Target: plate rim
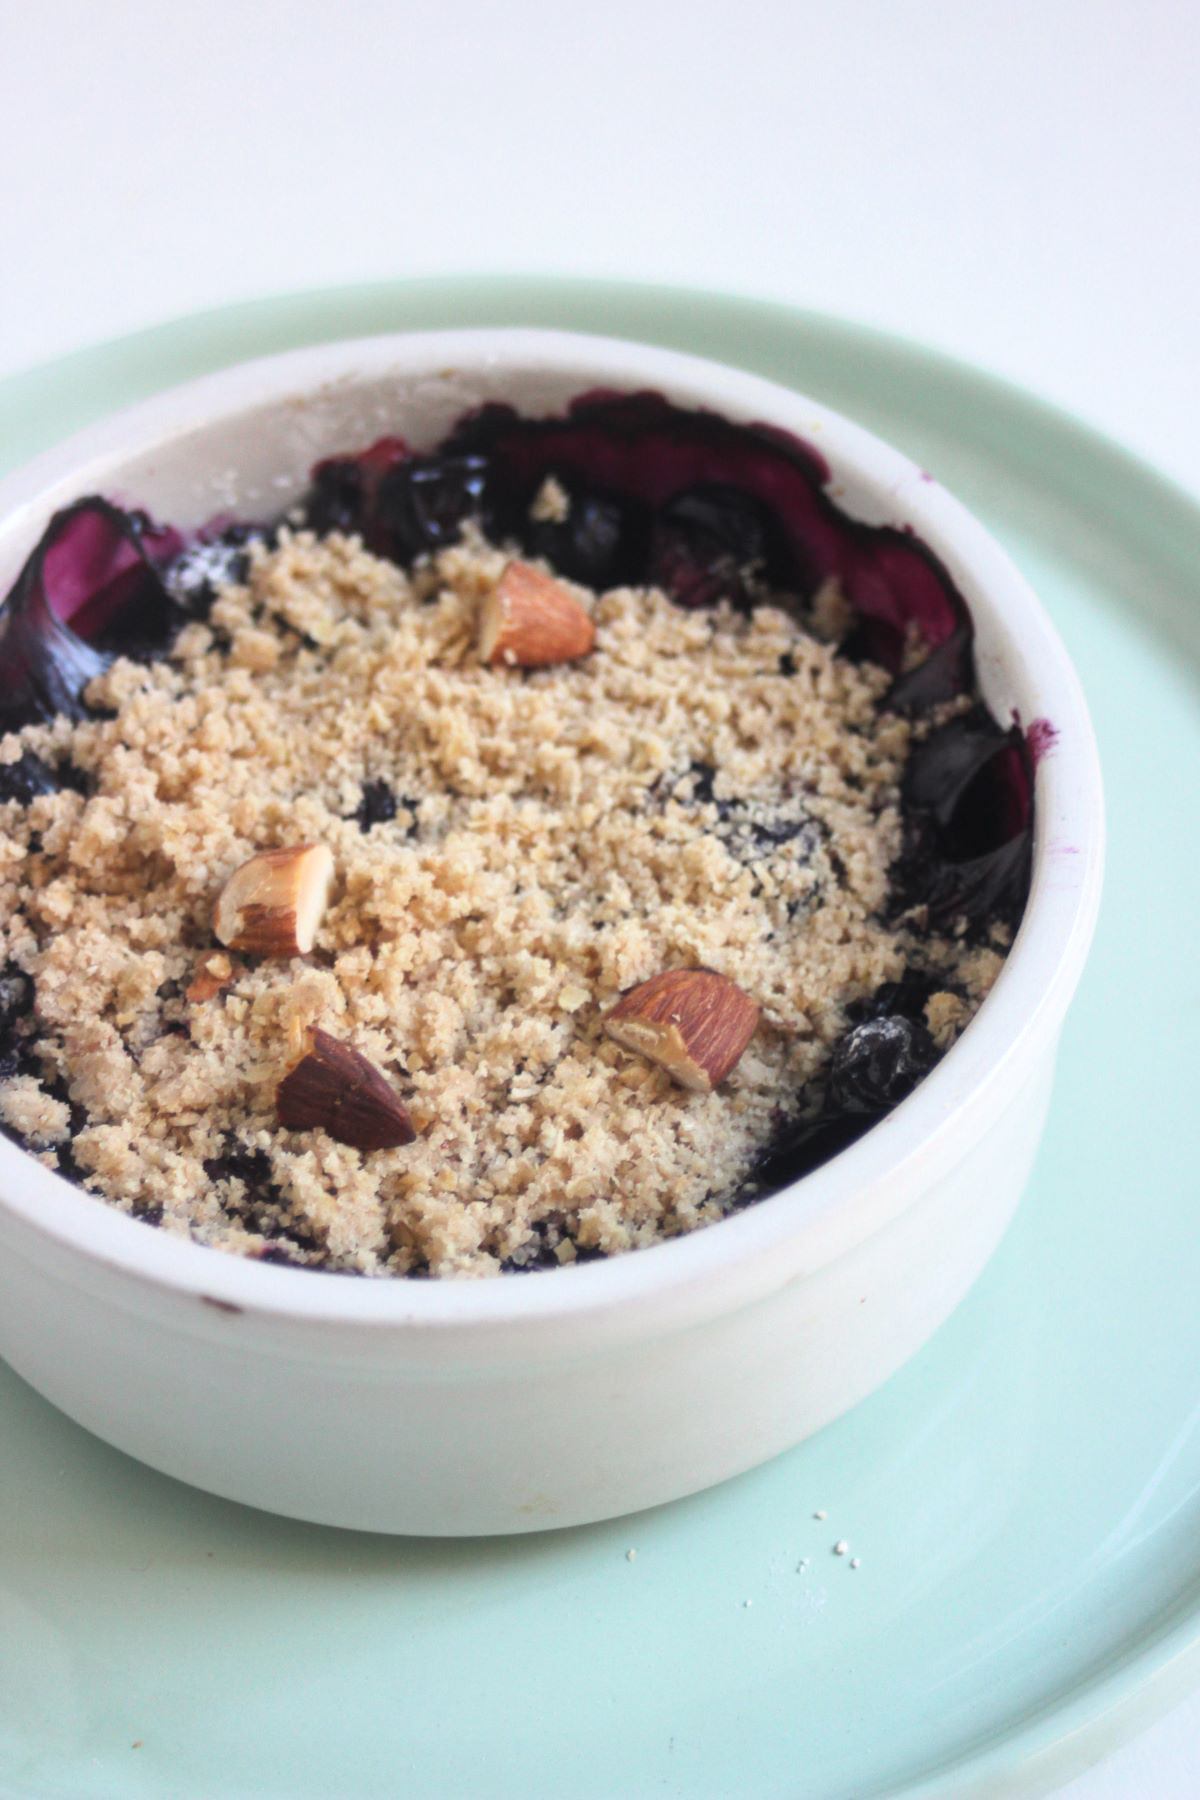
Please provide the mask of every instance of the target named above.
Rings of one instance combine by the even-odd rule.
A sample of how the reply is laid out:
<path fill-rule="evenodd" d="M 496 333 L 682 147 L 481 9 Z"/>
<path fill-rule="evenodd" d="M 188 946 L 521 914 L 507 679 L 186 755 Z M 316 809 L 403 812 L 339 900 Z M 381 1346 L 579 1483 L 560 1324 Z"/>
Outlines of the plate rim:
<path fill-rule="evenodd" d="M 681 320 L 680 331 L 649 340 L 748 367 L 739 355 L 698 342 L 700 316 L 707 331 L 735 334 L 739 317 L 763 330 L 833 343 L 840 351 L 903 367 L 910 379 L 923 376 L 946 394 L 956 386 L 958 407 L 972 390 L 998 420 L 1066 450 L 1072 462 L 1072 489 L 1116 488 L 1121 531 L 1151 532 L 1156 516 L 1196 550 L 1179 551 L 1154 531 L 1159 558 L 1190 566 L 1193 587 L 1200 556 L 1200 494 L 1090 421 L 1007 376 L 910 335 L 775 299 L 690 285 L 536 274 L 469 272 L 380 279 L 290 290 L 193 310 L 73 349 L 0 376 L 0 470 L 21 464 L 102 414 L 211 368 L 284 349 L 366 332 L 362 323 L 337 323 L 346 306 L 427 308 L 450 294 L 499 307 L 496 325 L 511 322 L 504 313 L 536 297 L 536 304 L 565 313 L 579 305 L 640 304 Z M 885 1791 L 900 1800 L 950 1800 L 1004 1794 L 1042 1795 L 1087 1770 L 1153 1722 L 1200 1683 L 1200 1580 L 1181 1593 L 1158 1629 L 1151 1622 L 1095 1675 L 1075 1685 L 1064 1701 L 1010 1719 L 1001 1732 L 938 1771 Z M 85 399 L 76 421 L 9 455 L 16 417 L 81 374 L 125 385 L 135 364 L 155 372 L 113 401 Z M 1172 641 L 1194 662 L 1200 654 L 1200 615 L 1189 617 L 1181 606 L 1178 616 L 1156 614 L 1145 628 Z M 320 315 L 331 328 L 299 331 L 303 320 Z M 397 321 L 376 330 L 423 329 Z M 206 352 L 234 337 L 239 347 Z M 563 317 L 566 329 L 592 329 Z"/>

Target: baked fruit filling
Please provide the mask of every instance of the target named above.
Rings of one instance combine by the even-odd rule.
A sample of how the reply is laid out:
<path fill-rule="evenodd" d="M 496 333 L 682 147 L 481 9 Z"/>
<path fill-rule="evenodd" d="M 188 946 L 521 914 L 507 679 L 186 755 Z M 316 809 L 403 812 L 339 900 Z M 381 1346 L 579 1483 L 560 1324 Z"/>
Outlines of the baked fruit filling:
<path fill-rule="evenodd" d="M 55 516 L 0 612 L 0 1127 L 39 1160 L 149 1223 L 259 1259 L 371 1276 L 474 1276 L 548 1268 L 641 1247 L 715 1221 L 815 1168 L 887 1115 L 948 1050 L 994 983 L 1027 899 L 1032 828 L 1031 760 L 1023 733 L 991 718 L 974 684 L 970 614 L 943 567 L 908 531 L 865 526 L 837 509 L 817 453 L 779 432 L 676 408 L 654 394 L 582 396 L 561 418 L 529 420 L 496 405 L 468 417 L 434 453 L 393 438 L 317 466 L 306 499 L 283 520 L 215 526 L 191 538 L 94 497 Z"/>

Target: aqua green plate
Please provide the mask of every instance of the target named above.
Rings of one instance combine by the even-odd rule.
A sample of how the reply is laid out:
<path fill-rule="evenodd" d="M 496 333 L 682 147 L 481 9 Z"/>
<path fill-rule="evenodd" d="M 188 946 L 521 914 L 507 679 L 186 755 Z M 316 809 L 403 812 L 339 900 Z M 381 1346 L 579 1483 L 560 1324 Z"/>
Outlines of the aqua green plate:
<path fill-rule="evenodd" d="M 1093 705 L 1110 793 L 1111 864 L 1100 936 L 1065 1036 L 1050 1129 L 1017 1221 L 975 1292 L 920 1356 L 871 1400 L 802 1448 L 718 1490 L 627 1522 L 509 1541 L 407 1542 L 304 1527 L 214 1500 L 146 1470 L 82 1432 L 0 1366 L 0 1781 L 5 1795 L 242 1800 L 416 1796 L 787 1796 L 794 1800 L 1047 1793 L 1200 1677 L 1200 1239 L 1196 1169 L 1200 1007 L 1196 926 L 1200 857 L 1200 511 L 1141 464 L 1032 399 L 937 356 L 827 320 L 745 301 L 603 284 L 486 280 L 397 284 L 273 300 L 178 322 L 0 383 L 0 460 L 12 464 L 94 416 L 166 384 L 240 358 L 340 335 L 472 323 L 546 323 L 652 340 L 730 360 L 805 389 L 862 420 L 922 460 L 984 516 L 1040 589 L 1074 655 Z M 845 1536 L 861 1566 L 831 1550 Z"/>

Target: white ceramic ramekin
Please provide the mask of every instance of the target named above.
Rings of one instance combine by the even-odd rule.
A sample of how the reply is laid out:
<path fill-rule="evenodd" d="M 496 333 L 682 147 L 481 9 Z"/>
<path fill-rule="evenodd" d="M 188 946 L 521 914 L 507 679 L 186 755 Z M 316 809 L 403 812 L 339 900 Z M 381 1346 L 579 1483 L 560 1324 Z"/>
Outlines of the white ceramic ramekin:
<path fill-rule="evenodd" d="M 813 1433 L 874 1389 L 932 1334 L 977 1277 L 1016 1207 L 1042 1130 L 1059 1032 L 1092 936 L 1101 882 L 1103 825 L 1099 764 L 1083 697 L 1061 643 L 1027 584 L 981 525 L 904 456 L 816 402 L 744 373 L 660 349 L 546 331 L 487 330 L 381 338 L 326 346 L 254 362 L 180 387 L 93 427 L 0 484 L 0 594 L 7 588 L 54 508 L 96 489 L 186 527 L 219 512 L 271 517 L 302 489 L 312 461 L 389 431 L 432 444 L 465 409 L 491 397 L 545 413 L 592 386 L 649 387 L 740 421 L 765 420 L 815 442 L 829 462 L 840 504 L 861 518 L 910 526 L 944 559 L 976 621 L 979 680 L 997 718 L 1048 719 L 1058 736 L 1037 767 L 1034 872 L 1028 911 L 998 983 L 960 1041 L 907 1101 L 857 1144 L 792 1188 L 712 1228 L 635 1255 L 518 1278 L 463 1282 L 365 1282 L 239 1260 L 148 1228 L 78 1190 L 0 1138 L 0 1355 L 69 1416 L 150 1465 L 229 1498 L 314 1521 L 383 1531 L 448 1535 L 521 1531 L 597 1520 L 685 1495 L 754 1465 Z"/>

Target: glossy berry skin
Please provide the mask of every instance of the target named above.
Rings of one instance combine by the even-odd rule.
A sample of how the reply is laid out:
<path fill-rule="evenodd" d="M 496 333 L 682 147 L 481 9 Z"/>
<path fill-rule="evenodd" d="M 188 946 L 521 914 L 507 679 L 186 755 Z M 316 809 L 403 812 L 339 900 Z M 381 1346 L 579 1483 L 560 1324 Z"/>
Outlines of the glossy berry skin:
<path fill-rule="evenodd" d="M 585 495 L 571 500 L 564 520 L 531 520 L 517 532 L 529 555 L 546 560 L 559 575 L 601 592 L 620 583 L 627 570 L 637 566 L 631 552 L 632 527 L 627 506 L 601 495 Z"/>
<path fill-rule="evenodd" d="M 923 1023 L 900 1012 L 878 1012 L 879 1006 L 897 1002 L 917 1004 L 917 996 L 928 978 L 907 975 L 898 983 L 887 984 L 860 1008 L 869 1015 L 844 1033 L 831 1054 L 823 1099 L 815 1116 L 782 1122 L 753 1169 L 745 1190 L 746 1199 L 760 1199 L 803 1177 L 854 1142 L 905 1098 L 938 1061 L 938 1053 Z"/>
<path fill-rule="evenodd" d="M 484 457 L 466 456 L 419 459 L 395 466 L 381 478 L 376 499 L 374 522 L 367 539 L 388 545 L 386 553 L 405 563 L 455 542 L 465 518 L 485 516 L 489 468 Z"/>
<path fill-rule="evenodd" d="M 186 616 L 163 584 L 161 566 L 180 549 L 183 540 L 172 529 L 158 530 L 144 515 L 125 511 L 99 496 L 89 496 L 55 513 L 0 608 L 0 732 L 59 717 L 80 718 L 87 712 L 85 689 L 118 653 L 145 656 L 163 653 Z"/>
<path fill-rule="evenodd" d="M 708 484 L 684 490 L 659 508 L 652 531 L 649 567 L 649 580 L 663 587 L 679 604 L 691 607 L 709 606 L 724 598 L 741 607 L 750 605 L 749 578 L 767 573 L 771 533 L 769 515 L 753 498 L 728 485 Z"/>
<path fill-rule="evenodd" d="M 999 920 L 1013 925 L 1022 913 L 1028 891 L 1032 852 L 1032 762 L 1020 729 L 1003 730 L 980 705 L 931 733 L 910 755 L 902 790 L 905 842 L 892 884 L 897 910 L 918 906 L 926 908 L 930 923 L 941 928 L 961 920 L 977 935 Z"/>
<path fill-rule="evenodd" d="M 29 1051 L 20 1028 L 32 1013 L 34 1001 L 34 984 L 32 979 L 14 966 L 10 965 L 0 971 L 0 1079 L 10 1078 L 22 1071 Z"/>
<path fill-rule="evenodd" d="M 890 1014 L 855 1025 L 836 1045 L 830 1061 L 826 1104 L 829 1113 L 879 1113 L 889 1110 L 906 1097 L 937 1061 L 937 1051 L 925 1026 L 901 1015 Z"/>
<path fill-rule="evenodd" d="M 26 807 L 36 796 L 56 792 L 61 784 L 55 772 L 32 751 L 26 751 L 17 762 L 0 765 L 0 803 L 15 801 Z"/>
<path fill-rule="evenodd" d="M 0 971 L 0 1042 L 10 1035 L 16 1025 L 31 1013 L 34 996 L 34 984 L 31 978 L 15 967 L 11 965 Z"/>
<path fill-rule="evenodd" d="M 313 482 L 304 502 L 304 520 L 309 529 L 321 536 L 337 532 L 346 535 L 360 534 L 363 528 L 367 489 L 364 472 L 357 458 L 330 458 L 313 469 Z"/>

